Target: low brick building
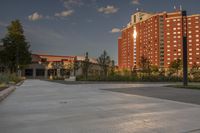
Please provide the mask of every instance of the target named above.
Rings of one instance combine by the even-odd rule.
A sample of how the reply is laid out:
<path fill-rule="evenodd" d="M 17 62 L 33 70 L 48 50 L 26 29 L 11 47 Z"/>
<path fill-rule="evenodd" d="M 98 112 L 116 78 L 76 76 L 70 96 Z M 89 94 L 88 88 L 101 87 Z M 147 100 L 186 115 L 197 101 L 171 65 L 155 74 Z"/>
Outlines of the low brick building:
<path fill-rule="evenodd" d="M 85 57 L 83 56 L 64 56 L 52 55 L 48 55 L 32 54 L 32 63 L 22 70 L 22 76 L 26 77 L 27 78 L 43 78 L 48 79 L 53 77 L 51 76 L 57 77 L 68 78 L 71 76 L 79 76 L 83 74 L 83 71 L 81 67 L 78 68 L 74 74 L 74 67 L 73 67 L 75 60 L 80 64 L 84 61 Z M 98 64 L 96 59 L 92 58 L 90 58 L 90 63 L 92 64 L 89 70 L 88 75 L 95 75 L 100 74 L 101 69 Z"/>

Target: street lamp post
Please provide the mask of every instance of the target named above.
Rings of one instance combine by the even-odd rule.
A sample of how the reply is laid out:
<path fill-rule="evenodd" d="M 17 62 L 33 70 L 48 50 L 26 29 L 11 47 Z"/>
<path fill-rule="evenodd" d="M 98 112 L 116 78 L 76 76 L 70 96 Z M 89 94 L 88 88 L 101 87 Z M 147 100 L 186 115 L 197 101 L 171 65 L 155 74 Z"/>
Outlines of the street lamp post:
<path fill-rule="evenodd" d="M 186 86 L 188 85 L 188 66 L 187 51 L 187 15 L 186 11 L 182 11 L 182 21 L 183 35 L 183 43 L 182 47 L 183 51 L 183 57 L 182 55 L 183 59 L 183 85 Z"/>

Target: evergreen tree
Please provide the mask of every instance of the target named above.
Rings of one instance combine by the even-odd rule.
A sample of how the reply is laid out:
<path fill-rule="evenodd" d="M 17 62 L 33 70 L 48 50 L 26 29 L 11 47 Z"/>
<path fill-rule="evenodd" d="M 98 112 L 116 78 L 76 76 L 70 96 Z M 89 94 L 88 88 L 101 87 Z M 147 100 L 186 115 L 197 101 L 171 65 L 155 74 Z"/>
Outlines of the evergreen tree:
<path fill-rule="evenodd" d="M 29 50 L 30 46 L 26 40 L 24 34 L 23 28 L 19 20 L 14 20 L 16 21 L 12 21 L 11 23 L 7 28 L 7 33 L 5 37 L 2 40 L 4 48 L 1 52 L 1 61 L 4 66 L 12 72 L 16 72 L 18 70 L 16 69 L 21 69 L 30 63 L 31 63 L 31 54 Z"/>

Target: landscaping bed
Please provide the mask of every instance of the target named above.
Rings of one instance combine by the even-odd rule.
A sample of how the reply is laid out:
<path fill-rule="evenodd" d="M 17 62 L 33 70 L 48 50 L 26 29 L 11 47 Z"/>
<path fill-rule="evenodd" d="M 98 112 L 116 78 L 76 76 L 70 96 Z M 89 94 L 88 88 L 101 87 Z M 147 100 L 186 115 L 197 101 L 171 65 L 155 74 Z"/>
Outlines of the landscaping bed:
<path fill-rule="evenodd" d="M 0 84 L 0 91 L 2 91 L 6 89 L 7 87 L 8 89 L 8 86 L 4 84 Z"/>
<path fill-rule="evenodd" d="M 189 83 L 188 86 L 183 86 L 182 84 L 168 85 L 167 87 L 179 88 L 190 89 L 195 89 L 200 90 L 200 83 L 198 82 L 196 83 Z"/>

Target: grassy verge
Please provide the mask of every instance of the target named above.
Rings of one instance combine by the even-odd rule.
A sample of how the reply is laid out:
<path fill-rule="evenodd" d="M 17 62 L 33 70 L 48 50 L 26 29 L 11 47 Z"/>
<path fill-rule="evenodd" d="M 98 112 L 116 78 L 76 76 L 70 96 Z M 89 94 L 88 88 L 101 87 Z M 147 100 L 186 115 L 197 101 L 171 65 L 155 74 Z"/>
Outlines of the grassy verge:
<path fill-rule="evenodd" d="M 188 84 L 188 86 L 183 86 L 182 84 L 168 85 L 167 87 L 179 88 L 190 89 L 195 89 L 200 90 L 200 83 L 192 83 Z"/>
<path fill-rule="evenodd" d="M 22 79 L 15 74 L 4 73 L 0 73 L 0 87 L 3 88 L 8 85 L 11 84 L 15 84 L 21 81 Z"/>
<path fill-rule="evenodd" d="M 1 85 L 0 83 L 0 91 L 2 91 L 8 87 L 6 84 L 2 83 Z"/>

